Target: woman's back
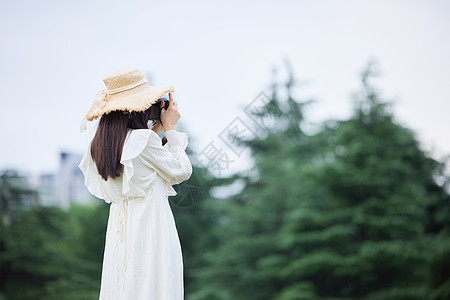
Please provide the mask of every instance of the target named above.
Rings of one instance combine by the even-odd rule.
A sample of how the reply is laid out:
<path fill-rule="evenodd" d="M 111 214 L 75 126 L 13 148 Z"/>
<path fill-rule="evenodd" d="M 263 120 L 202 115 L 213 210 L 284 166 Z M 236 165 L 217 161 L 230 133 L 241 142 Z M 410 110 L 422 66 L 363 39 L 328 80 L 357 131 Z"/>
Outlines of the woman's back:
<path fill-rule="evenodd" d="M 85 183 L 87 187 L 92 194 L 108 203 L 113 202 L 119 202 L 125 198 L 134 198 L 145 197 L 152 193 L 150 189 L 158 183 L 157 176 L 159 176 L 167 191 L 167 196 L 173 196 L 177 194 L 171 185 L 180 183 L 188 179 L 192 172 L 192 166 L 185 152 L 188 142 L 188 137 L 186 133 L 173 130 L 165 132 L 168 141 L 163 147 L 161 139 L 153 130 L 147 129 L 135 129 L 128 132 L 124 145 L 120 162 L 123 166 L 123 173 L 118 178 L 105 180 L 101 177 L 93 160 L 88 149 L 79 165 L 85 176 Z"/>
<path fill-rule="evenodd" d="M 189 178 L 192 172 L 192 166 L 185 150 L 188 143 L 188 137 L 186 133 L 173 130 L 166 131 L 167 142 L 163 147 L 160 137 L 150 129 L 139 130 L 130 130 L 124 144 L 121 162 L 124 166 L 122 175 L 114 179 L 104 180 L 100 175 L 88 149 L 79 166 L 85 176 L 85 183 L 91 193 L 106 202 L 111 203 L 106 238 L 101 284 L 100 299 L 183 299 L 183 267 L 181 246 L 173 217 L 167 197 L 177 194 L 171 185 L 180 183 Z"/>
<path fill-rule="evenodd" d="M 127 300 L 180 300 L 184 298 L 183 274 L 183 263 L 181 246 L 172 212 L 167 197 L 177 195 L 172 186 L 190 178 L 192 171 L 192 165 L 185 151 L 188 143 L 187 133 L 176 131 L 175 126 L 180 117 L 176 102 L 172 98 L 173 87 L 161 88 L 150 86 L 140 71 L 133 68 L 125 68 L 107 75 L 104 80 L 108 90 L 100 91 L 81 125 L 81 130 L 85 129 L 85 123 L 101 116 L 96 133 L 79 165 L 85 177 L 85 185 L 92 194 L 110 204 L 103 261 L 100 295 L 99 299 L 108 300 L 114 299 Z M 147 123 L 155 106 L 160 113 L 160 121 L 154 121 L 150 129 Z M 158 98 L 169 91 L 169 106 L 163 109 L 164 102 L 157 102 Z M 168 142 L 164 145 L 158 133 L 164 130 Z"/>

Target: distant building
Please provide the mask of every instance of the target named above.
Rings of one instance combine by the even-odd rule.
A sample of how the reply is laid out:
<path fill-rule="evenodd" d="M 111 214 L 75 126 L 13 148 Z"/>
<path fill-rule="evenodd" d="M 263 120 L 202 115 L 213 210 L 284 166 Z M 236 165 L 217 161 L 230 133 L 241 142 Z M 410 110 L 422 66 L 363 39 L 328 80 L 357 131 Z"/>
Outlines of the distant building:
<path fill-rule="evenodd" d="M 60 162 L 58 171 L 54 174 L 41 174 L 39 177 L 38 190 L 40 198 L 40 204 L 48 206 L 58 206 L 64 209 L 68 209 L 71 203 L 82 203 L 87 204 L 94 203 L 98 203 L 98 199 L 91 195 L 84 184 L 84 176 L 78 166 L 82 158 L 82 155 L 63 151 L 60 154 Z"/>
<path fill-rule="evenodd" d="M 40 174 L 38 180 L 38 191 L 40 202 L 41 205 L 48 206 L 57 205 L 56 190 L 56 186 L 55 181 L 56 175 L 51 173 L 47 174 Z"/>

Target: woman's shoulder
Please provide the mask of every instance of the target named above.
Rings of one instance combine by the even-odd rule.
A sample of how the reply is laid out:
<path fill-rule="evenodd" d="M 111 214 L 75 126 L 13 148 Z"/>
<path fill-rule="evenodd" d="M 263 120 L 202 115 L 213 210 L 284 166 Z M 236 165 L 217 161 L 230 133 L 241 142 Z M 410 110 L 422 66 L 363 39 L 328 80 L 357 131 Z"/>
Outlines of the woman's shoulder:
<path fill-rule="evenodd" d="M 162 139 L 156 132 L 151 129 L 131 129 L 127 134 L 122 153 L 122 160 L 130 160 L 137 157 L 143 152 L 150 151 L 154 151 L 158 148 L 174 152 L 184 151 L 187 147 L 188 143 L 188 137 L 187 133 L 175 130 L 169 130 L 164 132 L 167 139 L 167 144 L 163 145 Z"/>
<path fill-rule="evenodd" d="M 138 156 L 145 149 L 147 144 L 148 144 L 149 140 L 154 140 L 155 138 L 152 133 L 152 131 L 156 134 L 153 130 L 145 129 L 132 129 L 134 130 L 129 130 L 123 146 L 121 162 L 125 160 L 130 160 Z"/>
<path fill-rule="evenodd" d="M 144 142 L 148 142 L 149 140 L 154 141 L 158 141 L 160 142 L 162 140 L 160 136 L 154 131 L 151 129 L 130 129 L 127 134 L 126 141 L 124 142 L 129 143 L 136 144 L 140 144 Z"/>

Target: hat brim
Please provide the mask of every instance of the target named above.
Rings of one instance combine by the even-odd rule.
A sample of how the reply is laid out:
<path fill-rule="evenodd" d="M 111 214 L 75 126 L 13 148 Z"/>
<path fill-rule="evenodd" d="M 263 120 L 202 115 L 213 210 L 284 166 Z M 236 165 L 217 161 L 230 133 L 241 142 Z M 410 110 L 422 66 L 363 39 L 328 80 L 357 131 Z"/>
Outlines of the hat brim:
<path fill-rule="evenodd" d="M 116 110 L 127 111 L 143 111 L 149 108 L 152 104 L 156 103 L 159 98 L 165 94 L 169 92 L 174 92 L 174 87 L 170 86 L 163 88 L 155 87 L 146 83 L 132 89 L 121 92 L 114 94 L 107 95 L 107 104 L 101 109 L 86 116 L 87 121 L 91 121 L 102 115 Z"/>

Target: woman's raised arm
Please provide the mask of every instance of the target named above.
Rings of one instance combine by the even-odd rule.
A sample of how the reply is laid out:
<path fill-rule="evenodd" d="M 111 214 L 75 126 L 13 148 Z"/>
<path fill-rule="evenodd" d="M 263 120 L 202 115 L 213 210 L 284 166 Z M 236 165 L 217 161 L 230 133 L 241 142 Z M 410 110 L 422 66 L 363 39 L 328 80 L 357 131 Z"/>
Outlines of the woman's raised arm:
<path fill-rule="evenodd" d="M 150 130 L 151 134 L 145 149 L 140 156 L 142 163 L 152 169 L 171 185 L 180 183 L 190 178 L 192 171 L 192 165 L 185 151 L 188 143 L 188 137 L 187 133 L 172 130 L 164 131 L 168 141 L 163 147 L 160 138 L 154 131 Z"/>

